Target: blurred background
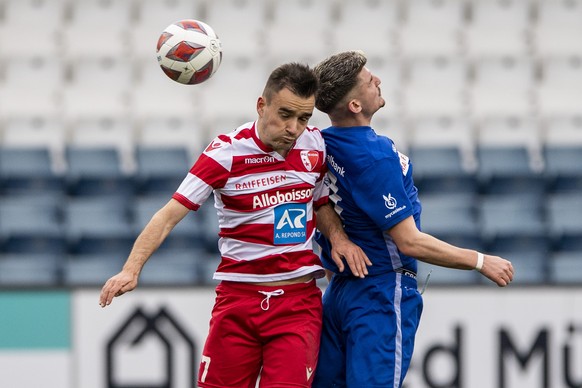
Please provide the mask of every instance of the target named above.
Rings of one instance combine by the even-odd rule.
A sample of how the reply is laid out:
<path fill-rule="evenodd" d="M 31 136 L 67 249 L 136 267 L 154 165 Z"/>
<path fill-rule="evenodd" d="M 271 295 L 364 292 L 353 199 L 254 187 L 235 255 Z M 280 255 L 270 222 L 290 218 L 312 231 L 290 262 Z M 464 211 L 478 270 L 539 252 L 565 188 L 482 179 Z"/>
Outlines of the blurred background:
<path fill-rule="evenodd" d="M 128 341 L 126 329 L 137 319 L 149 330 L 159 322 L 166 322 L 153 334 L 201 347 L 213 298 L 212 275 L 218 263 L 216 218 L 212 198 L 177 227 L 142 272 L 141 289 L 104 310 L 97 308 L 98 291 L 105 280 L 119 271 L 136 237 L 150 217 L 171 196 L 202 149 L 215 136 L 256 118 L 255 103 L 271 70 L 285 61 L 301 61 L 312 65 L 337 51 L 359 49 L 367 53 L 369 69 L 380 77 L 387 106 L 375 115 L 372 127 L 393 139 L 399 150 L 411 157 L 423 207 L 423 230 L 454 244 L 510 258 L 517 272 L 511 289 L 499 291 L 474 271 L 456 271 L 420 264 L 420 285 L 432 270 L 426 298 L 425 311 L 408 380 L 413 387 L 580 387 L 581 312 L 582 248 L 582 0 L 0 0 L 0 349 L 0 384 L 4 387 L 87 387 L 153 386 L 143 381 L 164 381 L 161 356 L 167 349 Z M 179 85 L 166 77 L 157 64 L 155 50 L 158 36 L 170 23 L 187 18 L 203 20 L 215 29 L 223 44 L 223 63 L 211 80 L 196 86 Z M 317 111 L 310 123 L 324 129 L 329 121 Z M 193 386 L 188 363 L 178 385 Z M 124 355 L 112 361 L 116 340 Z M 182 334 L 171 337 L 168 325 Z M 141 348 L 142 357 L 127 354 Z"/>
<path fill-rule="evenodd" d="M 121 267 L 133 240 L 157 207 L 166 202 L 204 146 L 215 136 L 255 118 L 255 102 L 271 69 L 284 61 L 302 61 L 312 65 L 338 50 L 363 49 L 369 58 L 368 67 L 381 78 L 387 106 L 375 115 L 373 128 L 393 139 L 400 151 L 411 156 L 424 207 L 423 230 L 456 244 L 508 256 L 519 271 L 515 283 L 544 284 L 580 281 L 582 274 L 582 4 L 580 0 L 282 0 L 0 0 L 0 285 L 34 285 L 65 286 L 98 284 Z M 156 64 L 155 47 L 160 32 L 172 22 L 187 18 L 201 19 L 215 28 L 223 44 L 223 61 L 218 72 L 204 84 L 189 87 L 168 80 Z M 159 284 L 206 284 L 216 264 L 216 222 L 211 198 L 199 213 L 188 217 L 159 252 L 176 265 L 146 265 L 143 282 Z M 480 281 L 477 274 L 437 269 L 432 282 L 475 284 Z M 310 124 L 326 128 L 328 118 L 317 111 Z"/>

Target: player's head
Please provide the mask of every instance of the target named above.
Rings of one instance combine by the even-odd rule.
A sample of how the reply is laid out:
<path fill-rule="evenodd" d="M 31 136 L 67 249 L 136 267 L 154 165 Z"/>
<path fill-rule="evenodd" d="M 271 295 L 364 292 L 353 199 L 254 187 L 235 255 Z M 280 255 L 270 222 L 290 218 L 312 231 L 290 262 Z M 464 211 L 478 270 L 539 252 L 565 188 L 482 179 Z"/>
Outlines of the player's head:
<path fill-rule="evenodd" d="M 257 110 L 259 117 L 257 125 L 261 140 L 276 151 L 284 154 L 291 148 L 295 141 L 304 131 L 313 112 L 318 85 L 318 81 L 313 69 L 306 65 L 297 63 L 290 63 L 279 66 L 271 73 L 268 79 L 262 95 L 257 102 Z"/>
<path fill-rule="evenodd" d="M 341 118 L 349 114 L 362 113 L 369 118 L 380 108 L 384 106 L 385 102 L 381 95 L 379 86 L 381 82 L 379 78 L 371 73 L 365 66 L 367 62 L 365 55 L 360 51 L 347 51 L 328 57 L 315 67 L 315 71 L 320 83 L 318 94 L 316 101 L 316 107 L 321 111 L 328 114 L 332 118 Z"/>

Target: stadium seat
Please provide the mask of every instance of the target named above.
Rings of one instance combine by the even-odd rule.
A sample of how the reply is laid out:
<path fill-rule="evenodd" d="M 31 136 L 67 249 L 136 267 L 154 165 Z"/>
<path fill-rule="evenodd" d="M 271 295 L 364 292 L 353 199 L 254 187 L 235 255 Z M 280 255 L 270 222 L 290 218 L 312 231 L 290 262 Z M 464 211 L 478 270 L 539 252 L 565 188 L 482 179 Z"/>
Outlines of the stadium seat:
<path fill-rule="evenodd" d="M 416 0 L 410 0 L 402 2 L 404 9 L 404 21 L 399 29 L 401 52 L 405 57 L 426 56 L 439 56 L 458 57 L 462 52 L 462 34 L 464 26 L 464 2 L 453 0 L 436 1 Z"/>
<path fill-rule="evenodd" d="M 231 57 L 264 58 L 265 54 L 266 26 L 268 19 L 268 2 L 249 0 L 214 0 L 206 2 L 206 16 L 203 20 L 214 29 L 222 43 L 223 50 Z"/>
<path fill-rule="evenodd" d="M 533 116 L 535 106 L 535 66 L 528 58 L 504 57 L 502 58 L 480 58 L 473 63 L 473 81 L 470 86 L 471 113 L 476 119 L 484 119 L 502 116 Z"/>
<path fill-rule="evenodd" d="M 556 250 L 571 250 L 578 247 L 582 250 L 582 192 L 578 191 L 577 192 L 553 194 L 548 197 L 546 204 L 546 209 L 548 229 Z"/>
<path fill-rule="evenodd" d="M 71 252 L 78 254 L 99 253 L 111 252 L 128 254 L 135 237 L 131 217 L 130 208 L 128 204 L 129 198 L 102 196 L 95 196 L 91 197 L 73 197 L 68 200 L 64 208 L 64 232 Z"/>
<path fill-rule="evenodd" d="M 403 88 L 403 105 L 406 116 L 410 118 L 444 116 L 461 117 L 467 113 L 467 104 L 468 68 L 462 60 L 458 60 L 448 57 L 424 57 L 407 62 L 404 66 L 408 66 L 406 82 Z"/>
<path fill-rule="evenodd" d="M 582 169 L 579 168 L 582 164 L 582 116 L 574 116 L 570 117 L 558 117 L 545 120 L 544 141 L 544 149 L 545 173 L 548 180 L 548 185 L 551 192 L 582 192 Z"/>
<path fill-rule="evenodd" d="M 377 59 L 390 60 L 394 58 L 398 48 L 398 28 L 401 22 L 399 2 L 393 1 L 364 0 L 338 1 L 339 9 L 338 21 L 332 24 L 331 35 L 331 45 L 335 52 L 350 50 L 362 50 L 369 59 Z M 372 72 L 377 69 L 371 68 Z"/>
<path fill-rule="evenodd" d="M 467 193 L 436 193 L 424 195 L 421 191 L 420 198 L 422 206 L 421 221 L 421 227 L 423 231 L 448 241 L 456 236 L 455 240 L 462 238 L 476 239 L 480 234 L 475 203 L 477 199 L 475 194 Z"/>
<path fill-rule="evenodd" d="M 113 253 L 102 253 L 100 254 L 86 254 L 72 255 L 63 260 L 62 273 L 62 280 L 65 286 L 69 287 L 78 286 L 101 286 L 112 276 L 118 273 L 121 269 L 128 255 L 121 255 Z"/>
<path fill-rule="evenodd" d="M 21 193 L 35 193 L 42 194 L 50 192 L 54 192 L 58 193 L 64 191 L 65 183 L 62 175 L 56 172 L 53 168 L 53 160 L 48 149 L 39 147 L 29 148 L 31 147 L 0 147 L 0 193 L 15 195 Z"/>
<path fill-rule="evenodd" d="M 205 221 L 205 216 L 203 212 L 191 212 L 172 230 L 160 248 L 163 251 L 169 250 L 173 251 L 178 250 L 204 249 L 206 244 L 206 236 L 207 232 L 205 230 L 208 226 Z M 133 222 L 133 230 L 136 235 L 140 233 L 155 213 L 169 201 L 174 191 L 167 191 L 169 192 L 137 197 L 132 204 Z"/>
<path fill-rule="evenodd" d="M 36 194 L 4 196 L 0 198 L 0 249 L 5 252 L 14 253 L 49 253 L 56 254 L 65 252 L 67 246 L 63 237 L 63 229 L 61 213 L 62 196 L 55 194 Z"/>
<path fill-rule="evenodd" d="M 541 75 L 537 89 L 539 101 L 539 112 L 541 116 L 549 118 L 580 115 L 580 105 L 579 103 L 582 99 L 582 55 L 578 56 L 564 57 L 546 57 L 541 60 Z"/>
<path fill-rule="evenodd" d="M 579 285 L 582 278 L 582 251 L 577 251 L 573 252 L 562 252 L 554 253 L 551 258 L 549 264 L 549 279 L 551 283 L 557 285 L 574 284 Z"/>
<path fill-rule="evenodd" d="M 138 147 L 136 150 L 136 157 L 137 167 L 135 177 L 139 193 L 165 193 L 168 197 L 175 191 L 187 174 L 192 164 L 189 152 L 186 148 L 182 147 L 169 148 L 169 147 L 160 148 L 154 147 Z"/>
<path fill-rule="evenodd" d="M 40 253 L 34 254 L 16 254 L 0 255 L 0 286 L 7 287 L 52 287 L 60 285 L 60 261 L 59 256 L 52 254 Z"/>
<path fill-rule="evenodd" d="M 69 145 L 66 150 L 67 168 L 65 178 L 68 192 L 72 195 L 78 196 L 97 195 L 129 195 L 133 193 L 135 189 L 134 183 L 129 177 L 125 176 L 121 170 L 120 156 L 118 150 L 111 148 L 97 148 L 77 147 Z"/>
<path fill-rule="evenodd" d="M 542 173 L 543 167 L 541 144 L 541 139 L 537 122 L 533 119 L 514 117 L 495 117 L 480 122 L 478 132 L 477 161 L 477 176 L 480 181 L 481 189 L 484 193 L 513 193 L 542 194 L 546 189 L 544 177 Z"/>
<path fill-rule="evenodd" d="M 10 148 L 43 148 L 48 150 L 50 155 L 50 166 L 53 171 L 58 174 L 62 174 L 65 168 L 64 153 L 65 144 L 67 140 L 65 126 L 61 120 L 30 116 L 14 119 L 6 121 L 0 143 L 3 147 Z"/>
<path fill-rule="evenodd" d="M 557 56 L 582 55 L 582 48 L 577 37 L 582 36 L 582 25 L 579 20 L 582 20 L 582 2 L 579 0 L 572 0 L 570 1 L 546 1 L 534 2 L 537 6 L 537 22 L 535 26 L 533 40 L 535 51 L 538 56 Z"/>
<path fill-rule="evenodd" d="M 131 62 L 113 57 L 83 58 L 84 57 L 70 61 L 72 69 L 70 82 L 66 86 L 63 96 L 63 116 L 69 123 L 77 120 L 106 118 L 123 119 L 129 117 L 129 90 L 133 84 L 134 73 L 132 68 Z"/>
<path fill-rule="evenodd" d="M 477 191 L 477 182 L 473 173 L 475 168 L 474 131 L 470 122 L 464 118 L 444 117 L 436 117 L 413 120 L 412 124 L 409 155 L 412 161 L 415 184 L 419 189 L 421 193 L 444 192 L 458 192 L 473 193 Z"/>
<path fill-rule="evenodd" d="M 265 41 L 272 67 L 284 62 L 295 61 L 314 63 L 321 60 L 334 51 L 331 45 L 330 31 L 333 21 L 333 16 L 331 2 L 322 0 L 288 0 L 272 2 L 272 17 L 267 25 Z"/>
<path fill-rule="evenodd" d="M 131 51 L 129 45 L 128 33 L 134 24 L 132 14 L 132 2 L 124 1 L 82 0 L 71 2 L 70 19 L 63 30 L 64 51 L 67 58 L 72 59 L 83 57 L 99 57 L 103 56 L 122 57 Z"/>
<path fill-rule="evenodd" d="M 532 3 L 528 0 L 494 0 L 486 1 L 474 0 L 469 2 L 469 16 L 465 32 L 466 46 L 466 52 L 471 58 L 488 57 L 500 57 L 516 55 L 522 57 L 531 53 L 531 38 L 533 25 L 532 10 Z"/>
<path fill-rule="evenodd" d="M 543 251 L 529 249 L 514 249 L 507 251 L 500 250 L 489 252 L 511 261 L 514 271 L 514 276 L 511 285 L 543 285 L 547 283 L 548 279 L 548 272 L 549 262 L 551 258 L 549 251 Z"/>
<path fill-rule="evenodd" d="M 529 245 L 537 242 L 544 245 L 547 237 L 547 226 L 545 222 L 543 205 L 538 195 L 527 195 L 520 193 L 518 194 L 493 194 L 482 197 L 478 204 L 478 209 L 481 226 L 482 237 L 490 249 L 505 250 L 507 246 L 516 245 L 520 240 L 525 242 L 519 245 Z"/>
<path fill-rule="evenodd" d="M 202 86 L 203 99 L 199 103 L 203 109 L 200 119 L 207 129 L 206 136 L 210 139 L 221 133 L 230 132 L 242 124 L 256 119 L 256 107 L 257 99 L 262 93 L 267 77 L 272 69 L 267 68 L 264 61 L 242 57 L 238 57 L 222 62 L 220 70 L 220 76 L 212 79 Z"/>
<path fill-rule="evenodd" d="M 57 57 L 62 49 L 59 40 L 62 27 L 65 21 L 66 0 L 5 0 L 3 6 L 3 19 L 0 25 L 0 57 L 11 58 L 24 58 L 40 56 L 45 57 Z M 27 22 L 24 29 L 23 22 Z M 49 81 L 47 78 L 42 81 Z"/>
<path fill-rule="evenodd" d="M 60 100 L 65 82 L 65 67 L 62 62 L 55 58 L 38 56 L 34 57 L 17 56 L 7 59 L 5 66 L 4 77 L 0 77 L 0 119 L 4 121 L 15 118 L 41 117 L 54 119 L 59 117 L 61 105 Z M 1 31 L 0 37 L 5 36 Z M 12 32 L 7 36 L 14 36 Z"/>
<path fill-rule="evenodd" d="M 194 286 L 201 283 L 198 261 L 203 260 L 206 253 L 204 250 L 189 249 L 184 251 L 161 251 L 154 253 L 148 262 L 144 267 L 140 275 L 140 284 L 144 285 L 163 286 Z"/>

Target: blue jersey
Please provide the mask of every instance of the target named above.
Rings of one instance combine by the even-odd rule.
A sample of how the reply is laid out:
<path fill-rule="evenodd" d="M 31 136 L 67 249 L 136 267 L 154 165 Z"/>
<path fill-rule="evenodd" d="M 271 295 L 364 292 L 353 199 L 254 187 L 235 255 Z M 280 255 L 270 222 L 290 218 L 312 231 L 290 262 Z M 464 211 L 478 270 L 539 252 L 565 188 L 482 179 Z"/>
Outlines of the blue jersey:
<path fill-rule="evenodd" d="M 370 275 L 377 275 L 400 269 L 404 269 L 416 272 L 417 268 L 416 259 L 401 253 L 387 231 L 406 218 L 413 216 L 417 227 L 420 229 L 420 219 L 421 207 L 412 177 L 412 165 L 408 157 L 398 151 L 390 138 L 377 135 L 370 126 L 361 127 L 331 127 L 322 131 L 327 150 L 327 163 L 329 170 L 326 181 L 330 189 L 330 199 L 344 224 L 345 230 L 351 240 L 362 248 L 373 264 L 368 270 Z M 329 242 L 318 232 L 316 240 L 322 248 L 322 260 L 326 268 L 338 274 L 337 267 L 331 258 Z M 347 266 L 342 275 L 352 275 Z"/>

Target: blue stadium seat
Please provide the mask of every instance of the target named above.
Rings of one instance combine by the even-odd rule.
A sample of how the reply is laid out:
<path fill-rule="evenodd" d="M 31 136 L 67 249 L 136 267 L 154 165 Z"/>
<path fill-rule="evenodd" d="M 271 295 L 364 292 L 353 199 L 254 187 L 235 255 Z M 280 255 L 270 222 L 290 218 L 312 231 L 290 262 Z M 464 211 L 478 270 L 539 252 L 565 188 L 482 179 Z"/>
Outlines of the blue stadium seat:
<path fill-rule="evenodd" d="M 162 147 L 158 148 L 149 146 L 139 146 L 136 150 L 136 160 L 137 164 L 136 179 L 136 184 L 139 186 L 138 191 L 143 194 L 151 194 L 155 193 L 166 194 L 168 197 L 175 192 L 178 187 L 187 174 L 191 166 L 189 151 L 184 147 Z"/>
<path fill-rule="evenodd" d="M 578 249 L 582 250 L 582 191 L 576 192 L 561 193 L 552 195 L 547 199 L 546 206 L 547 221 L 549 233 L 554 245 L 554 249 L 559 250 L 574 250 Z"/>
<path fill-rule="evenodd" d="M 480 234 L 475 204 L 476 200 L 475 195 L 459 193 L 456 194 L 450 193 L 423 195 L 421 191 L 420 198 L 422 206 L 421 223 L 421 227 L 423 231 L 447 241 L 455 236 L 458 238 L 477 238 Z"/>
<path fill-rule="evenodd" d="M 479 146 L 477 150 L 478 167 L 477 176 L 480 182 L 482 192 L 488 194 L 516 194 L 520 193 L 525 194 L 543 194 L 546 189 L 546 182 L 543 175 L 533 170 L 531 166 L 530 153 L 526 147 L 516 146 L 502 146 L 498 147 L 490 146 Z"/>
<path fill-rule="evenodd" d="M 52 163 L 50 149 L 41 147 L 23 148 L 2 147 L 0 150 L 0 190 L 5 193 L 32 192 L 61 191 L 64 187 L 63 179 L 52 170 Z"/>
<path fill-rule="evenodd" d="M 547 145 L 544 147 L 545 175 L 552 192 L 567 192 L 571 191 L 578 192 L 582 192 L 582 145 L 577 146 L 557 145 L 553 146 Z"/>
<path fill-rule="evenodd" d="M 61 208 L 62 196 L 50 194 L 26 195 L 3 196 L 0 201 L 0 247 L 4 252 L 21 253 L 63 253 L 67 249 L 62 232 Z"/>
<path fill-rule="evenodd" d="M 554 284 L 574 284 L 579 285 L 582 278 L 582 250 L 580 251 L 554 253 L 550 260 L 549 272 L 550 282 Z"/>
<path fill-rule="evenodd" d="M 62 274 L 63 284 L 66 286 L 101 286 L 112 276 L 118 273 L 121 269 L 127 257 L 111 254 L 102 253 L 100 254 L 86 254 L 69 256 L 63 261 Z"/>
<path fill-rule="evenodd" d="M 505 195 L 489 195 L 482 197 L 478 204 L 479 216 L 481 224 L 481 229 L 484 240 L 488 242 L 490 246 L 499 249 L 503 246 L 515 244 L 522 239 L 526 242 L 524 246 L 536 241 L 544 242 L 546 238 L 547 230 L 544 215 L 543 204 L 539 196 L 534 195 L 510 194 Z"/>
<path fill-rule="evenodd" d="M 415 184 L 421 193 L 441 193 L 445 192 L 452 193 L 476 193 L 478 189 L 478 183 L 474 175 L 466 170 L 464 166 L 460 149 L 454 146 L 446 147 L 436 147 L 432 148 L 411 146 L 409 154 L 413 165 L 413 172 Z"/>
<path fill-rule="evenodd" d="M 164 242 L 160 247 L 160 251 L 180 249 L 178 250 L 200 249 L 205 247 L 206 243 L 206 230 L 207 226 L 204 221 L 204 215 L 199 212 L 190 212 L 169 234 Z M 133 230 L 136 235 L 140 233 L 155 213 L 171 199 L 172 192 L 162 194 L 136 197 L 132 205 L 133 221 Z"/>
<path fill-rule="evenodd" d="M 64 208 L 64 221 L 65 233 L 69 246 L 70 251 L 74 253 L 113 253 L 126 256 L 132 247 L 135 236 L 132 225 L 130 209 L 126 198 L 120 197 L 95 196 L 91 197 L 71 197 Z"/>
<path fill-rule="evenodd" d="M 546 249 L 537 249 L 534 247 L 524 247 L 520 249 L 513 247 L 509 250 L 494 250 L 489 252 L 511 261 L 515 272 L 512 284 L 535 284 L 539 285 L 548 282 L 548 270 L 550 258 L 550 252 Z"/>
<path fill-rule="evenodd" d="M 96 148 L 78 147 L 69 145 L 66 150 L 66 158 L 68 167 L 65 176 L 67 182 L 69 193 L 73 195 L 91 195 L 120 194 L 131 195 L 134 190 L 134 184 L 128 177 L 123 174 L 121 167 L 120 156 L 118 150 L 113 148 Z"/>
<path fill-rule="evenodd" d="M 42 253 L 34 254 L 18 254 L 0 255 L 0 286 L 56 286 L 60 284 L 60 267 L 59 265 L 60 259 L 58 255 Z"/>
<path fill-rule="evenodd" d="M 184 251 L 175 250 L 173 251 L 169 250 L 156 252 L 148 261 L 140 275 L 140 283 L 145 285 L 168 286 L 188 286 L 197 285 L 201 280 L 198 261 L 203 260 L 206 253 L 203 249 L 189 249 Z"/>

